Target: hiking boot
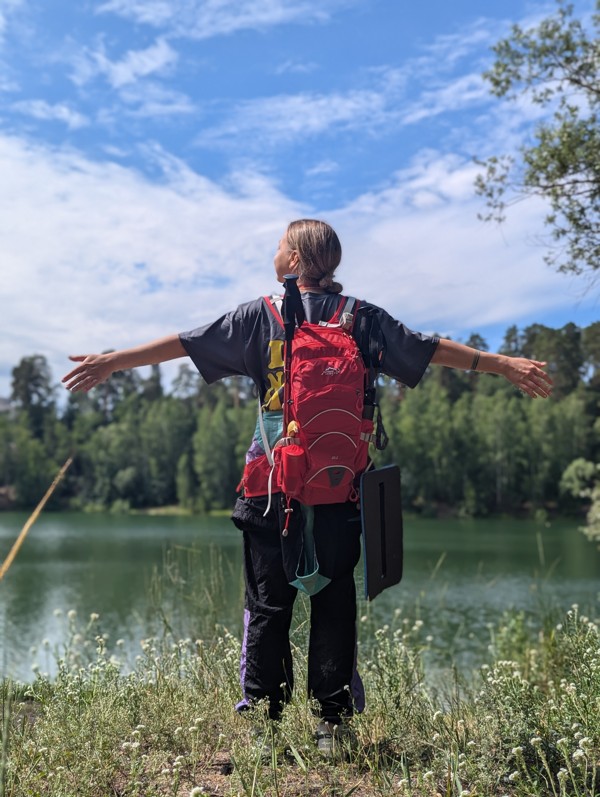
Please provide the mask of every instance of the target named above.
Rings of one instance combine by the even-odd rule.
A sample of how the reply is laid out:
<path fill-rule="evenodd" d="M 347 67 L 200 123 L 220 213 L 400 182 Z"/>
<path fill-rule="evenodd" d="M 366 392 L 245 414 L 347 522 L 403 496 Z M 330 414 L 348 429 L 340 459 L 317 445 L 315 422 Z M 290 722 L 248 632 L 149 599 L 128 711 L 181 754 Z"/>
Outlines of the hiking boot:
<path fill-rule="evenodd" d="M 325 757 L 329 758 L 340 755 L 344 749 L 349 739 L 349 730 L 347 724 L 343 723 L 336 724 L 328 721 L 319 721 L 316 731 L 316 743 L 318 751 Z"/>

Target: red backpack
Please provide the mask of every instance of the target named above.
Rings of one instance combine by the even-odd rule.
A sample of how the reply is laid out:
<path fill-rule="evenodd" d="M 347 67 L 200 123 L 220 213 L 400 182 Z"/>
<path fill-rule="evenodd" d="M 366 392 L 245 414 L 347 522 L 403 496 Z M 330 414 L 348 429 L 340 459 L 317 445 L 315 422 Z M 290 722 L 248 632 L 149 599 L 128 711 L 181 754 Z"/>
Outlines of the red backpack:
<path fill-rule="evenodd" d="M 242 483 L 247 496 L 265 495 L 283 491 L 288 501 L 295 499 L 306 505 L 340 503 L 350 500 L 358 500 L 358 477 L 367 468 L 369 443 L 375 440 L 373 433 L 373 406 L 370 401 L 365 408 L 365 395 L 369 395 L 369 373 L 352 332 L 358 301 L 343 296 L 336 312 L 329 322 L 309 323 L 304 320 L 300 300 L 297 306 L 302 317 L 284 321 L 276 305 L 268 297 L 264 300 L 279 325 L 286 328 L 283 416 L 283 433 L 271 451 L 265 444 L 266 455 L 246 465 Z M 266 430 L 261 426 L 263 442 L 267 440 Z"/>
<path fill-rule="evenodd" d="M 338 503 L 358 498 L 355 480 L 367 467 L 368 447 L 373 429 L 373 420 L 363 418 L 367 371 L 352 332 L 356 300 L 344 298 L 330 322 L 317 324 L 304 323 L 294 331 L 284 390 L 284 435 L 272 453 L 282 492 L 289 498 L 294 498 L 306 505 Z"/>

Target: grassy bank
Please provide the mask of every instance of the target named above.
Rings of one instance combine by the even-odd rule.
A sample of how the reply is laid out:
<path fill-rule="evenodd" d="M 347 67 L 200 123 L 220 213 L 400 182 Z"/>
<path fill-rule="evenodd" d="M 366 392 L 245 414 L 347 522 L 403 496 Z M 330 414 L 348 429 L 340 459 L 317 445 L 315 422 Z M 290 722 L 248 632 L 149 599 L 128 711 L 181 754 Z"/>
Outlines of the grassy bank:
<path fill-rule="evenodd" d="M 69 642 L 58 652 L 59 674 L 52 680 L 39 674 L 31 686 L 2 683 L 2 797 L 81 797 L 191 795 L 358 795 L 442 795 L 446 797 L 484 795 L 594 795 L 600 792 L 600 628 L 573 608 L 558 625 L 541 622 L 537 634 L 531 635 L 518 615 L 507 621 L 494 632 L 489 663 L 469 687 L 450 683 L 441 691 L 426 685 L 423 669 L 426 630 L 417 622 L 375 630 L 362 654 L 362 671 L 367 693 L 368 711 L 352 720 L 355 737 L 343 755 L 325 762 L 313 747 L 314 718 L 301 690 L 286 710 L 267 761 L 252 741 L 252 725 L 265 722 L 260 707 L 250 722 L 237 716 L 231 708 L 239 697 L 238 668 L 240 640 L 224 631 L 211 642 L 144 639 L 138 659 L 127 667 L 114 655 L 108 655 L 95 616 L 81 628 L 71 612 Z M 304 623 L 295 632 L 296 683 L 305 683 Z"/>

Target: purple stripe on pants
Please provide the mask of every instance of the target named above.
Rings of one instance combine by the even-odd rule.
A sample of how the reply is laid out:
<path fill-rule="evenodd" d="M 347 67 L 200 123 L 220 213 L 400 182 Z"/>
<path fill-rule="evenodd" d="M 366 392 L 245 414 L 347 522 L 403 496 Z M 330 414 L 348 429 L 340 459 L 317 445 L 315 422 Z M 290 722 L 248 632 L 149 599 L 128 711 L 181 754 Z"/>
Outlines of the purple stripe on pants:
<path fill-rule="evenodd" d="M 249 703 L 246 697 L 245 687 L 247 656 L 247 645 L 248 629 L 250 618 L 250 613 L 248 609 L 244 609 L 244 630 L 240 663 L 240 681 L 243 697 L 243 698 L 235 707 L 236 711 L 244 710 L 249 707 Z"/>

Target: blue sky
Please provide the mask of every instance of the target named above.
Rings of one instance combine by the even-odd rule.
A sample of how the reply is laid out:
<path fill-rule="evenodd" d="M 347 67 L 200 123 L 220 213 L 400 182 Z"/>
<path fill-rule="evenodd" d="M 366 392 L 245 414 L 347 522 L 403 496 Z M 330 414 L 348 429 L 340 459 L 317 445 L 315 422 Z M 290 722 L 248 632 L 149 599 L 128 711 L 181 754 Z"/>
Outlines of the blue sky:
<path fill-rule="evenodd" d="M 0 234 L 2 257 L 0 367 L 0 396 L 10 392 L 10 371 L 23 355 L 46 354 L 57 380 L 67 367 L 66 355 L 129 345 L 210 321 L 239 302 L 275 290 L 271 258 L 287 221 L 304 215 L 328 219 L 339 231 L 345 255 L 338 276 L 348 292 L 381 304 L 412 328 L 463 338 L 480 331 L 496 349 L 508 325 L 590 323 L 600 315 L 598 295 L 582 280 L 556 274 L 544 265 L 543 205 L 534 201 L 520 203 L 501 228 L 476 219 L 483 206 L 473 191 L 474 158 L 510 150 L 530 135 L 541 111 L 524 102 L 505 104 L 490 96 L 480 74 L 491 62 L 490 48 L 514 21 L 529 26 L 555 9 L 554 3 L 505 0 L 501 3 L 375 0 L 83 0 L 0 0 Z M 594 1 L 575 2 L 578 14 L 590 14 Z"/>

